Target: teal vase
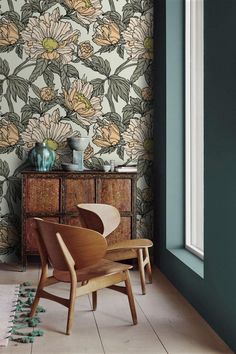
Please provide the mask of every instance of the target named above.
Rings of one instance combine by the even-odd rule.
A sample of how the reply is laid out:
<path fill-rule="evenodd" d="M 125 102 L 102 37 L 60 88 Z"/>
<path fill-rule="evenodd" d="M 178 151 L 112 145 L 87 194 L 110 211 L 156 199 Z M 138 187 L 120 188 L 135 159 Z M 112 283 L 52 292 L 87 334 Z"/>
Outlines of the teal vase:
<path fill-rule="evenodd" d="M 33 166 L 35 167 L 36 171 L 40 171 L 43 172 L 51 170 L 55 161 L 55 154 L 54 150 L 50 149 L 46 143 L 36 143 L 34 148 L 30 151 L 29 155 L 29 159 Z"/>

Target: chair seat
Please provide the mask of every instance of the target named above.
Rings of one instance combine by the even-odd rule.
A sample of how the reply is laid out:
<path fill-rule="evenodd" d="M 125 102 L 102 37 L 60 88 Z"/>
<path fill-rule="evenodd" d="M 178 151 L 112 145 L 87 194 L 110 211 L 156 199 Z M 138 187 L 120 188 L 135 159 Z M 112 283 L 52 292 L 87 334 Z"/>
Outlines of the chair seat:
<path fill-rule="evenodd" d="M 132 265 L 129 265 L 111 261 L 106 259 L 103 259 L 93 265 L 76 271 L 77 279 L 78 282 L 85 281 L 93 278 L 114 274 L 120 272 L 125 271 L 132 268 Z M 70 277 L 70 273 L 66 271 L 62 271 L 55 269 L 54 268 L 53 275 L 58 281 L 66 282 L 70 282 L 71 281 Z"/>
<path fill-rule="evenodd" d="M 148 247 L 148 248 L 153 246 L 153 242 L 151 240 L 142 238 L 143 239 L 138 239 L 126 240 L 118 242 L 117 242 L 114 244 L 108 245 L 107 252 L 112 250 L 123 249 L 137 249 L 141 248 Z"/>

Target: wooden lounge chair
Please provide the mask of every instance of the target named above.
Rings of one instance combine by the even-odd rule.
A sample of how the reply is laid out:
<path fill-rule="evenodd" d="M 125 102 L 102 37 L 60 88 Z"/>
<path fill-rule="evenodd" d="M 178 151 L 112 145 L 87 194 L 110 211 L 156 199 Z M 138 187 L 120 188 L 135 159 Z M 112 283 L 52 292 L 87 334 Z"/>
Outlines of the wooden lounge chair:
<path fill-rule="evenodd" d="M 142 295 L 146 293 L 145 276 L 145 269 L 149 280 L 152 284 L 152 272 L 148 248 L 153 246 L 152 240 L 146 239 L 134 239 L 122 241 L 109 245 L 109 235 L 120 225 L 120 213 L 114 206 L 106 204 L 90 203 L 83 203 L 77 205 L 80 213 L 82 225 L 88 228 L 99 232 L 108 239 L 108 246 L 105 258 L 110 260 L 117 261 L 132 259 L 138 258 L 138 262 L 140 277 L 142 291 Z"/>
<path fill-rule="evenodd" d="M 119 291 L 128 296 L 129 304 L 132 316 L 133 324 L 137 324 L 137 319 L 135 305 L 129 275 L 129 270 L 132 266 L 118 263 L 103 258 L 106 253 L 107 247 L 106 239 L 98 232 L 84 228 L 55 223 L 49 222 L 35 217 L 37 228 L 37 240 L 42 266 L 42 271 L 35 298 L 31 308 L 30 317 L 34 316 L 40 298 L 45 298 L 60 303 L 68 308 L 68 314 L 66 334 L 70 334 L 72 324 L 74 315 L 74 309 L 75 299 L 79 296 L 92 293 L 93 310 L 95 310 L 97 305 L 97 290 L 104 288 L 109 288 Z M 44 289 L 58 282 L 70 282 L 70 292 L 68 298 L 63 298 L 52 294 Z M 53 275 L 48 277 L 48 269 L 49 263 L 53 268 Z M 125 281 L 125 286 L 120 286 L 116 284 Z"/>

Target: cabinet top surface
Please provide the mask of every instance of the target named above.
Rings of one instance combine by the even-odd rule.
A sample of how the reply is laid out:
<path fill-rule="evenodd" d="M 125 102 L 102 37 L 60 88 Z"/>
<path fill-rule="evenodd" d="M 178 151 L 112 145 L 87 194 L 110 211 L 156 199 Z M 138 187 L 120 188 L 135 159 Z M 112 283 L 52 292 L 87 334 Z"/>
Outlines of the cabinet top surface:
<path fill-rule="evenodd" d="M 137 172 L 106 172 L 98 170 L 94 170 L 76 171 L 53 170 L 45 172 L 42 172 L 31 169 L 32 170 L 29 169 L 21 171 L 22 176 L 23 175 L 33 175 L 39 177 L 61 176 L 65 177 L 67 176 L 69 177 L 73 175 L 78 176 L 76 177 L 83 176 L 102 176 L 106 176 L 111 178 L 120 176 L 118 177 L 122 178 L 129 177 L 135 178 L 137 174 Z"/>

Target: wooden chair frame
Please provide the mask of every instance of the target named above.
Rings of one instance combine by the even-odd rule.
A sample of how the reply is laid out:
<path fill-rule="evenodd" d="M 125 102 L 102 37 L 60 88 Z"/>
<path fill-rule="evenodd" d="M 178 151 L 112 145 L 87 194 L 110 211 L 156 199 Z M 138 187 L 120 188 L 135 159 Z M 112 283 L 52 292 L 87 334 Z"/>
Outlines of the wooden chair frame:
<path fill-rule="evenodd" d="M 130 279 L 129 270 L 131 267 L 121 264 L 101 259 L 106 251 L 107 245 L 102 240 L 103 236 L 92 230 L 86 230 L 82 228 L 59 224 L 44 221 L 35 217 L 37 228 L 37 243 L 41 260 L 42 270 L 34 301 L 31 308 L 30 317 L 34 316 L 40 297 L 57 302 L 67 307 L 68 311 L 66 334 L 70 334 L 73 322 L 75 301 L 77 297 L 87 294 L 92 293 L 92 298 L 93 310 L 96 310 L 97 304 L 97 290 L 108 288 L 118 291 L 128 296 L 129 303 L 133 324 L 137 324 L 137 317 Z M 64 282 L 70 282 L 70 293 L 69 298 L 63 298 L 46 291 L 45 288 L 61 281 Z M 81 251 L 75 247 L 77 241 L 76 236 L 80 239 L 80 246 L 86 238 L 85 235 L 89 236 L 92 242 L 94 237 L 95 246 L 83 247 L 82 253 L 85 258 L 81 260 Z M 49 237 L 54 238 L 55 248 L 55 254 L 58 250 L 59 255 L 54 256 L 50 248 L 45 241 Z M 49 264 L 53 265 L 55 273 L 52 277 L 48 275 Z M 92 260 L 86 260 L 85 253 L 87 248 L 88 257 L 90 257 L 91 252 L 95 255 Z M 125 281 L 125 288 L 116 284 Z M 49 234 L 47 228 L 51 228 L 51 232 L 56 234 Z M 47 231 L 48 234 L 46 238 L 42 233 Z M 81 267 L 77 266 L 81 263 Z"/>
<path fill-rule="evenodd" d="M 107 252 L 104 258 L 114 261 L 118 261 L 132 259 L 137 259 L 138 263 L 142 293 L 142 294 L 146 294 L 146 273 L 148 278 L 149 283 L 152 283 L 152 271 L 149 253 L 149 248 L 153 246 L 152 240 L 143 238 L 141 239 L 136 239 L 120 241 L 110 245 L 108 245 Z M 119 225 L 121 220 L 119 211 L 113 205 L 94 203 L 82 203 L 77 205 L 80 214 L 83 227 L 85 227 L 99 232 L 109 240 L 109 236 Z"/>

